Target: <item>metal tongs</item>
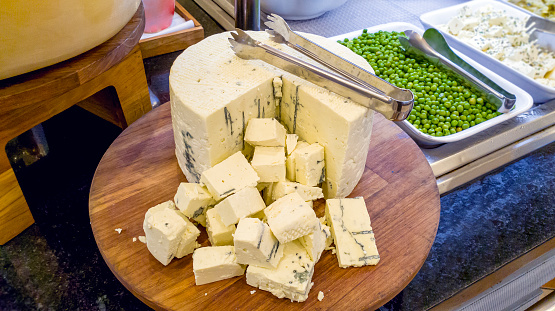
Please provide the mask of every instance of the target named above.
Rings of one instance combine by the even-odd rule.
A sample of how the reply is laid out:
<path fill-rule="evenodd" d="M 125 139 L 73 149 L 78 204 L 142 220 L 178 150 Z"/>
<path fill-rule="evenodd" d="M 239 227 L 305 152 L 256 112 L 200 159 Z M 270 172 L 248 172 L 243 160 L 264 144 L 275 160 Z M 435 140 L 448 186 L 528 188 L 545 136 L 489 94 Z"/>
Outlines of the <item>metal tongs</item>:
<path fill-rule="evenodd" d="M 273 36 L 272 40 L 279 43 L 283 43 L 327 67 L 331 72 L 316 66 L 255 40 L 242 30 L 236 28 L 236 33 L 230 33 L 234 37 L 229 40 L 236 55 L 244 59 L 259 59 L 354 101 L 359 104 L 374 110 L 380 113 L 390 120 L 397 121 L 405 120 L 411 111 L 414 103 L 414 96 L 410 90 L 399 88 L 314 43 L 292 31 L 284 20 L 276 14 L 268 15 L 269 22 L 264 23 L 271 29 L 266 31 Z"/>

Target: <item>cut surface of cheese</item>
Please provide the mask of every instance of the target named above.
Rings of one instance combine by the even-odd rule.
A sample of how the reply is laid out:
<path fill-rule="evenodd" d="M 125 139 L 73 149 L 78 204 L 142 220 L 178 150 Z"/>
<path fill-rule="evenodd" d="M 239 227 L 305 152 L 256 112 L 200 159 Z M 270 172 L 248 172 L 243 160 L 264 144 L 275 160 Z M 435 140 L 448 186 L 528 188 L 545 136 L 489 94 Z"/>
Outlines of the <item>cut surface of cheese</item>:
<path fill-rule="evenodd" d="M 214 209 L 218 214 L 223 224 L 227 226 L 238 223 L 240 219 L 251 215 L 263 210 L 266 206 L 257 188 L 251 187 L 247 187 L 243 189 L 223 200 L 214 207 Z"/>
<path fill-rule="evenodd" d="M 186 230 L 187 224 L 183 218 L 178 213 L 172 201 L 167 201 L 151 208 L 146 212 L 143 227 L 145 233 L 147 248 L 154 257 L 164 265 L 168 265 L 176 255 L 178 251 L 182 237 Z"/>
<path fill-rule="evenodd" d="M 320 145 L 316 143 L 299 149 L 295 161 L 295 175 L 296 181 L 304 185 L 311 186 L 317 186 L 325 181 L 325 173 L 324 148 Z"/>
<path fill-rule="evenodd" d="M 219 215 L 215 209 L 209 209 L 206 213 L 206 229 L 210 243 L 214 246 L 233 245 L 233 234 L 237 228 L 232 224 L 227 226 L 222 222 Z"/>
<path fill-rule="evenodd" d="M 369 215 L 363 198 L 357 198 L 331 199 L 326 200 L 325 212 L 327 223 L 330 224 L 332 234 L 337 251 L 337 256 L 340 267 L 345 268 L 351 266 L 358 267 L 368 265 L 376 265 L 380 259 L 376 245 L 374 234 L 372 229 Z"/>
<path fill-rule="evenodd" d="M 193 219 L 202 225 L 206 227 L 206 212 L 208 208 L 216 204 L 216 202 L 207 189 L 207 188 L 197 183 L 183 183 L 180 184 L 174 197 L 174 202 L 181 212 L 186 216 Z"/>
<path fill-rule="evenodd" d="M 323 194 L 322 189 L 318 187 L 307 186 L 296 182 L 284 181 L 275 183 L 272 189 L 272 198 L 274 201 L 284 196 L 293 192 L 297 192 L 305 201 L 310 201 L 319 199 L 324 197 Z"/>
<path fill-rule="evenodd" d="M 203 172 L 200 179 L 202 183 L 204 183 L 209 191 L 216 200 L 220 200 L 241 190 L 247 187 L 255 187 L 259 179 L 257 174 L 241 152 L 237 152 L 219 163 Z"/>
<path fill-rule="evenodd" d="M 264 210 L 267 217 L 267 221 L 270 228 L 278 240 L 282 243 L 286 243 L 299 238 L 305 235 L 310 234 L 317 230 L 319 226 L 319 221 L 312 207 L 306 202 L 302 198 L 296 191 L 277 200 Z"/>
<path fill-rule="evenodd" d="M 247 126 L 244 140 L 250 144 L 254 146 L 262 146 L 281 147 L 285 147 L 286 131 L 285 127 L 281 124 L 276 119 L 270 118 L 254 118 L 249 121 Z"/>
<path fill-rule="evenodd" d="M 283 245 L 275 237 L 272 233 L 268 225 L 256 218 L 244 218 L 239 221 L 233 240 L 238 263 L 270 268 L 275 268 L 278 264 L 283 254 Z"/>
<path fill-rule="evenodd" d="M 286 157 L 286 178 L 291 181 L 296 181 L 296 158 L 298 154 L 298 150 L 303 148 L 304 147 L 309 146 L 309 144 L 303 141 L 299 141 L 296 145 L 296 147 L 291 153 L 291 154 Z"/>
<path fill-rule="evenodd" d="M 328 237 L 331 237 L 331 233 L 328 227 L 324 225 L 319 222 L 319 228 L 313 233 L 299 238 L 299 242 L 304 246 L 310 257 L 314 262 L 318 262 L 320 258 L 322 253 L 327 246 L 327 241 Z"/>
<path fill-rule="evenodd" d="M 195 250 L 193 254 L 193 273 L 194 271 L 196 285 L 201 285 L 238 276 L 244 274 L 245 268 L 236 262 L 236 258 L 233 246 L 212 246 L 208 247 L 202 247 Z"/>
<path fill-rule="evenodd" d="M 343 197 L 351 192 L 362 175 L 368 149 L 372 125 L 373 111 L 259 60 L 243 60 L 236 56 L 229 46 L 229 32 L 211 36 L 190 47 L 179 56 L 172 66 L 169 79 L 173 129 L 177 160 L 188 181 L 197 182 L 203 172 L 236 152 L 246 150 L 244 139 L 246 126 L 252 118 L 276 118 L 293 134 L 310 143 L 318 143 L 325 148 L 326 178 L 323 187 L 326 198 Z M 303 34 L 309 39 L 329 50 L 366 69 L 373 71 L 367 61 L 340 44 L 319 36 Z M 315 62 L 286 46 L 272 42 L 266 32 L 247 32 L 255 39 L 314 64 Z"/>
<path fill-rule="evenodd" d="M 286 177 L 285 159 L 285 154 L 284 147 L 274 147 L 256 146 L 254 152 L 253 159 L 252 157 L 251 165 L 259 176 L 261 182 L 272 182 L 285 181 Z"/>
<path fill-rule="evenodd" d="M 284 245 L 283 257 L 276 268 L 267 268 L 252 266 L 247 267 L 246 280 L 248 285 L 264 290 L 268 291 L 279 298 L 287 298 L 293 301 L 302 302 L 306 300 L 313 283 L 311 281 L 314 270 L 314 264 L 299 241 L 293 241 Z"/>
<path fill-rule="evenodd" d="M 179 210 L 178 213 L 186 223 L 186 228 L 182 236 L 179 244 L 178 249 L 175 255 L 176 258 L 181 258 L 187 255 L 192 254 L 194 250 L 201 245 L 196 241 L 200 234 L 200 230 L 183 214 Z"/>

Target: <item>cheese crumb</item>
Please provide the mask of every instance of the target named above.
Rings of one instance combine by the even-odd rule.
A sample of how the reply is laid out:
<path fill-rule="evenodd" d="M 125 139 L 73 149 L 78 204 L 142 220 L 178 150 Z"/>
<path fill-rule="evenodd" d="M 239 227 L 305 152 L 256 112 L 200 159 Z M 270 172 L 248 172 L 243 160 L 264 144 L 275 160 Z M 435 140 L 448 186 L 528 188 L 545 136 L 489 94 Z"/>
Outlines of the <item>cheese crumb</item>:
<path fill-rule="evenodd" d="M 251 295 L 255 293 L 257 291 L 255 290 L 251 290 L 250 293 Z"/>
<path fill-rule="evenodd" d="M 203 294 L 206 296 L 207 296 L 207 293 Z"/>
<path fill-rule="evenodd" d="M 319 297 L 317 297 L 319 301 L 322 301 L 324 298 L 324 293 L 321 291 L 319 291 L 318 296 Z"/>
<path fill-rule="evenodd" d="M 116 228 L 115 231 L 119 233 L 117 234 L 121 234 L 122 230 L 121 228 Z"/>
<path fill-rule="evenodd" d="M 138 238 L 140 242 L 147 244 L 146 243 L 146 237 L 144 236 L 139 236 Z"/>
<path fill-rule="evenodd" d="M 133 242 L 136 242 L 137 240 L 137 238 L 135 237 L 133 237 Z"/>

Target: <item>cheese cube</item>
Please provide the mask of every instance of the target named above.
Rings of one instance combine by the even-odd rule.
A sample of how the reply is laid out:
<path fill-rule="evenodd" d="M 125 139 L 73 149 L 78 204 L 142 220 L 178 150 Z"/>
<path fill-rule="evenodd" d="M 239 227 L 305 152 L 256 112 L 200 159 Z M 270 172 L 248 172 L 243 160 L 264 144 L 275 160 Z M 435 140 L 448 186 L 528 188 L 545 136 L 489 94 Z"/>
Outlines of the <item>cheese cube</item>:
<path fill-rule="evenodd" d="M 204 171 L 201 175 L 200 181 L 205 184 L 209 191 L 216 200 L 219 200 L 239 191 L 246 187 L 255 187 L 259 179 L 257 174 L 241 152 L 236 152 L 236 153 L 211 168 Z"/>
<path fill-rule="evenodd" d="M 269 205 L 274 202 L 273 201 L 272 197 L 273 187 L 275 183 L 267 183 L 266 187 L 264 188 L 262 192 L 263 194 L 263 198 L 266 205 Z"/>
<path fill-rule="evenodd" d="M 333 242 L 333 238 L 331 234 L 331 231 L 326 221 L 326 217 L 324 216 L 322 217 L 320 217 L 319 220 L 322 226 L 322 228 L 326 236 L 326 238 L 325 249 L 326 249 L 331 246 L 331 245 Z"/>
<path fill-rule="evenodd" d="M 267 221 L 270 228 L 278 240 L 282 243 L 286 243 L 312 233 L 318 229 L 319 222 L 313 209 L 303 199 L 296 191 L 277 200 L 264 210 L 267 217 Z"/>
<path fill-rule="evenodd" d="M 204 247 L 196 249 L 193 254 L 193 273 L 194 271 L 196 285 L 201 285 L 242 275 L 245 269 L 244 267 L 236 262 L 236 258 L 233 246 L 213 246 L 209 247 Z"/>
<path fill-rule="evenodd" d="M 322 253 L 327 246 L 327 240 L 329 236 L 331 239 L 331 233 L 329 229 L 326 225 L 322 225 L 319 221 L 319 228 L 313 233 L 299 238 L 299 242 L 304 246 L 309 255 L 311 260 L 315 262 L 319 261 Z"/>
<path fill-rule="evenodd" d="M 227 226 L 222 222 L 219 215 L 215 209 L 209 209 L 206 214 L 207 232 L 209 240 L 212 246 L 233 245 L 233 234 L 236 229 L 234 224 Z"/>
<path fill-rule="evenodd" d="M 307 146 L 309 146 L 309 144 L 303 141 L 301 141 L 296 144 L 296 148 L 292 151 L 290 155 L 287 156 L 286 161 L 286 176 L 288 180 L 292 181 L 296 181 L 296 177 L 295 173 L 296 169 L 295 164 L 295 159 L 298 153 L 295 151 L 297 150 Z"/>
<path fill-rule="evenodd" d="M 296 170 L 295 175 L 296 181 L 307 186 L 315 186 L 324 182 L 325 178 L 324 148 L 320 145 L 315 143 L 299 149 L 296 157 L 295 158 L 295 166 Z"/>
<path fill-rule="evenodd" d="M 260 194 L 256 188 L 252 187 L 247 187 L 230 196 L 223 200 L 214 207 L 224 225 L 227 226 L 238 223 L 240 219 L 251 215 L 263 210 L 266 206 Z"/>
<path fill-rule="evenodd" d="M 176 258 L 181 258 L 187 255 L 192 253 L 197 248 L 201 246 L 197 241 L 197 239 L 200 234 L 199 230 L 187 217 L 180 212 L 178 213 L 186 223 L 186 228 L 181 238 L 181 241 L 178 247 L 177 253 L 175 255 Z"/>
<path fill-rule="evenodd" d="M 298 135 L 296 134 L 286 134 L 286 149 L 287 155 L 289 155 L 293 152 L 296 147 L 298 140 Z"/>
<path fill-rule="evenodd" d="M 264 146 L 285 147 L 285 140 L 286 130 L 284 126 L 274 119 L 268 118 L 254 118 L 249 121 L 246 129 L 245 136 L 244 140 L 250 144 L 256 146 Z"/>
<path fill-rule="evenodd" d="M 339 266 L 343 268 L 351 266 L 358 267 L 368 265 L 376 265 L 380 258 L 377 249 L 374 236 L 366 206 L 363 198 L 357 198 L 331 199 L 326 200 L 326 204 L 325 213 L 327 222 L 331 225 L 331 230 L 337 251 L 337 255 Z"/>
<path fill-rule="evenodd" d="M 283 254 L 283 245 L 275 237 L 272 233 L 268 225 L 256 218 L 242 218 L 239 222 L 233 239 L 237 261 L 238 263 L 270 268 L 276 268 Z"/>
<path fill-rule="evenodd" d="M 287 181 L 281 181 L 283 182 L 278 182 L 273 186 L 272 197 L 273 200 L 276 200 L 284 196 L 293 192 L 297 192 L 305 201 L 309 201 L 316 200 L 323 197 L 323 193 L 321 188 L 308 186 L 299 183 Z"/>
<path fill-rule="evenodd" d="M 206 211 L 209 207 L 214 205 L 216 202 L 206 188 L 199 184 L 195 183 L 183 183 L 180 184 L 174 197 L 174 202 L 181 212 L 186 216 L 193 219 L 202 225 L 206 227 Z"/>
<path fill-rule="evenodd" d="M 284 245 L 283 257 L 276 268 L 264 268 L 251 265 L 247 267 L 246 280 L 248 285 L 264 290 L 268 291 L 279 298 L 287 298 L 293 301 L 302 302 L 306 300 L 313 283 L 311 281 L 314 270 L 314 262 L 311 260 L 306 251 L 298 241 L 293 241 Z"/>
<path fill-rule="evenodd" d="M 177 254 L 182 237 L 186 230 L 187 224 L 183 218 L 178 213 L 172 201 L 167 201 L 151 208 L 146 212 L 143 227 L 145 233 L 147 248 L 154 257 L 164 265 L 168 265 L 175 256 Z"/>
<path fill-rule="evenodd" d="M 284 181 L 286 176 L 285 159 L 284 147 L 270 147 L 256 146 L 251 164 L 254 169 L 260 178 L 260 182 L 271 182 Z"/>

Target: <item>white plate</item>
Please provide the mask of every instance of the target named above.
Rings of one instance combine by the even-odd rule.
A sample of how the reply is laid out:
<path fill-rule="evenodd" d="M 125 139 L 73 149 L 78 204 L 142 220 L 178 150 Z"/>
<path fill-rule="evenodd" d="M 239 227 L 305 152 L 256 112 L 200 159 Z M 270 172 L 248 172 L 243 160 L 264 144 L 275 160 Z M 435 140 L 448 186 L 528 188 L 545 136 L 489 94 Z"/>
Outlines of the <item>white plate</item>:
<path fill-rule="evenodd" d="M 533 79 L 509 67 L 498 60 L 483 52 L 478 50 L 447 33 L 441 31 L 449 45 L 472 58 L 482 65 L 486 66 L 496 73 L 504 77 L 511 82 L 519 86 L 532 95 L 535 103 L 542 103 L 555 98 L 555 88 L 544 85 L 537 82 Z M 483 6 L 491 5 L 498 9 L 506 10 L 508 16 L 512 16 L 522 18 L 533 15 L 533 13 L 520 9 L 501 1 L 485 0 L 476 0 L 461 4 L 444 8 L 426 13 L 420 16 L 420 20 L 426 29 L 431 28 L 436 28 L 440 25 L 446 24 L 450 20 L 458 13 L 461 8 L 467 5 L 473 10 Z"/>
<path fill-rule="evenodd" d="M 430 146 L 453 142 L 461 140 L 480 132 L 490 127 L 512 118 L 521 113 L 529 109 L 533 103 L 532 97 L 526 92 L 512 83 L 477 63 L 468 57 L 453 49 L 454 52 L 464 60 L 507 91 L 516 96 L 516 101 L 513 109 L 509 112 L 503 114 L 457 133 L 446 136 L 438 137 L 433 136 L 423 133 L 407 121 L 397 122 L 398 125 L 418 143 L 421 145 Z M 380 30 L 387 31 L 395 31 L 399 32 L 407 30 L 412 30 L 422 34 L 424 30 L 412 24 L 400 22 L 395 22 L 375 26 L 367 29 L 368 33 L 373 33 Z M 330 38 L 333 40 L 342 40 L 346 38 L 352 39 L 361 35 L 363 30 L 356 31 Z"/>

